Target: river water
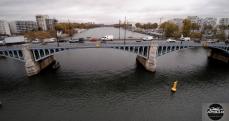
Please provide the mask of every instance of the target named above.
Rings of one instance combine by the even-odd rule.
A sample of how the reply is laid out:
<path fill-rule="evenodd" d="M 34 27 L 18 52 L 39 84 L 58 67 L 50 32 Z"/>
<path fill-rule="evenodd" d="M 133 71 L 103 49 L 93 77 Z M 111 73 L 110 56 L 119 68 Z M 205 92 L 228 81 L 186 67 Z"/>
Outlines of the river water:
<path fill-rule="evenodd" d="M 125 35 L 125 30 L 121 28 L 120 30 L 120 34 L 119 35 L 119 30 L 118 28 L 106 27 L 102 27 L 100 28 L 96 28 L 90 29 L 81 33 L 74 35 L 74 38 L 78 38 L 82 37 L 85 38 L 90 37 L 95 38 L 99 38 L 103 37 L 107 35 L 113 35 L 114 37 L 114 39 L 124 39 Z M 146 35 L 133 32 L 129 31 L 126 31 L 126 39 L 137 38 L 142 38 L 146 36 Z"/>
<path fill-rule="evenodd" d="M 179 121 L 201 121 L 202 112 L 202 104 L 212 102 L 229 102 L 229 70 L 228 65 L 215 61 L 207 59 L 208 50 L 201 48 L 194 49 L 187 49 L 171 53 L 157 58 L 157 73 L 146 72 L 143 67 L 136 62 L 136 55 L 118 50 L 108 49 L 92 49 L 70 50 L 56 54 L 55 59 L 60 63 L 61 67 L 55 71 L 49 69 L 34 77 L 28 78 L 25 73 L 24 64 L 15 60 L 0 58 L 0 99 L 4 105 L 0 109 L 0 121 Z M 116 31 L 118 29 L 110 28 L 99 28 L 88 31 L 93 34 L 93 30 L 97 33 L 107 33 L 103 30 Z M 171 94 L 170 89 L 171 84 L 175 80 L 179 80 L 176 94 Z M 92 36 L 87 34 L 83 33 L 86 36 Z"/>

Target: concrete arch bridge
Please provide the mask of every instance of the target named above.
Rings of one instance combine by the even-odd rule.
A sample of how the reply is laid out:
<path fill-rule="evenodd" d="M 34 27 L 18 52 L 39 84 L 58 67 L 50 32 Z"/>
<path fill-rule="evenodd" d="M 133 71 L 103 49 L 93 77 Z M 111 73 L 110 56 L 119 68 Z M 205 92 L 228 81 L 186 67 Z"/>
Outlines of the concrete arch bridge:
<path fill-rule="evenodd" d="M 146 70 L 153 72 L 157 71 L 156 70 L 156 58 L 172 52 L 177 51 L 188 48 L 202 47 L 209 48 L 210 52 L 208 56 L 228 63 L 229 61 L 229 45 L 222 43 L 197 43 L 190 41 L 182 42 L 178 42 L 154 41 L 144 41 L 140 42 L 134 41 L 126 41 L 125 43 L 122 41 L 115 41 L 109 42 L 104 43 L 98 42 L 94 43 L 90 42 L 84 43 L 60 43 L 58 47 L 56 43 L 50 43 L 45 45 L 39 44 L 28 44 L 8 46 L 0 46 L 0 56 L 8 57 L 25 63 L 25 68 L 28 76 L 32 76 L 37 74 L 43 69 L 55 61 L 54 59 L 54 55 L 59 52 L 72 49 L 96 48 L 107 48 L 116 49 L 133 53 L 137 55 L 137 60 L 144 66 Z"/>

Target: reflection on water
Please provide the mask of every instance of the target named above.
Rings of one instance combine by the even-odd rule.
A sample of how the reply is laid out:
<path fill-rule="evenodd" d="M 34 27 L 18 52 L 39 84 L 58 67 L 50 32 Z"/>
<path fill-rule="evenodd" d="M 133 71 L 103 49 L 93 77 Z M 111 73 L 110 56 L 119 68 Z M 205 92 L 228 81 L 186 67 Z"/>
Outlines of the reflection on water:
<path fill-rule="evenodd" d="M 207 50 L 200 48 L 194 49 L 187 49 L 171 53 L 157 58 L 157 73 L 148 72 L 140 65 L 136 61 L 136 55 L 119 50 L 107 49 L 91 49 L 73 50 L 65 51 L 55 55 L 56 60 L 60 63 L 61 67 L 57 71 L 47 70 L 37 76 L 29 78 L 26 76 L 23 63 L 8 59 L 0 59 L 0 99 L 4 104 L 0 111 L 0 121 L 6 121 L 30 120 L 37 121 L 49 120 L 54 121 L 64 120 L 73 121 L 77 120 L 88 121 L 138 121 L 147 120 L 168 121 L 186 120 L 188 121 L 201 120 L 201 104 L 207 102 L 227 102 L 229 99 L 228 95 L 229 79 L 229 70 L 228 65 L 207 59 Z M 171 95 L 170 90 L 171 83 L 175 80 L 179 80 L 177 93 Z"/>

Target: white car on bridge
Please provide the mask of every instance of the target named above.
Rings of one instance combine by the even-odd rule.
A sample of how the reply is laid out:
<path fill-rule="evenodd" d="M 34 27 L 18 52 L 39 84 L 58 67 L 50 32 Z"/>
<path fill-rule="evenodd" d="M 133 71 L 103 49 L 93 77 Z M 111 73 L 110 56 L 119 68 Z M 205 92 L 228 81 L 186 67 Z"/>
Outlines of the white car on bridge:
<path fill-rule="evenodd" d="M 189 37 L 182 37 L 181 36 L 180 41 L 191 41 L 191 38 Z"/>
<path fill-rule="evenodd" d="M 153 40 L 153 37 L 152 36 L 148 36 L 143 38 L 142 37 L 143 41 L 149 41 Z"/>
<path fill-rule="evenodd" d="M 165 41 L 169 42 L 176 42 L 176 40 L 172 39 L 171 40 L 170 38 Z"/>
<path fill-rule="evenodd" d="M 191 41 L 191 38 L 189 37 L 185 37 L 182 35 L 181 34 L 180 41 Z"/>
<path fill-rule="evenodd" d="M 108 40 L 112 41 L 114 38 L 114 36 L 112 35 L 107 35 L 103 37 L 100 39 L 104 41 Z"/>
<path fill-rule="evenodd" d="M 0 41 L 0 46 L 3 45 L 5 45 L 5 42 L 4 41 Z"/>

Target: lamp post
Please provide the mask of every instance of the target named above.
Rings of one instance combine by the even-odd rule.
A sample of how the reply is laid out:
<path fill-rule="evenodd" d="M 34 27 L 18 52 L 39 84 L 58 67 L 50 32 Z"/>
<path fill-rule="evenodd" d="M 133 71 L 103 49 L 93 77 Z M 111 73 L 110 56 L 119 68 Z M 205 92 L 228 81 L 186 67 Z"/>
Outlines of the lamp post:
<path fill-rule="evenodd" d="M 58 48 L 59 46 L 59 37 L 61 37 L 62 31 L 56 31 L 57 43 Z"/>
<path fill-rule="evenodd" d="M 124 46 L 126 42 L 125 43 L 126 39 L 126 18 L 125 16 L 125 20 L 124 27 L 125 28 L 124 35 Z"/>
<path fill-rule="evenodd" d="M 119 19 L 119 41 L 120 39 L 120 27 L 121 21 Z"/>

